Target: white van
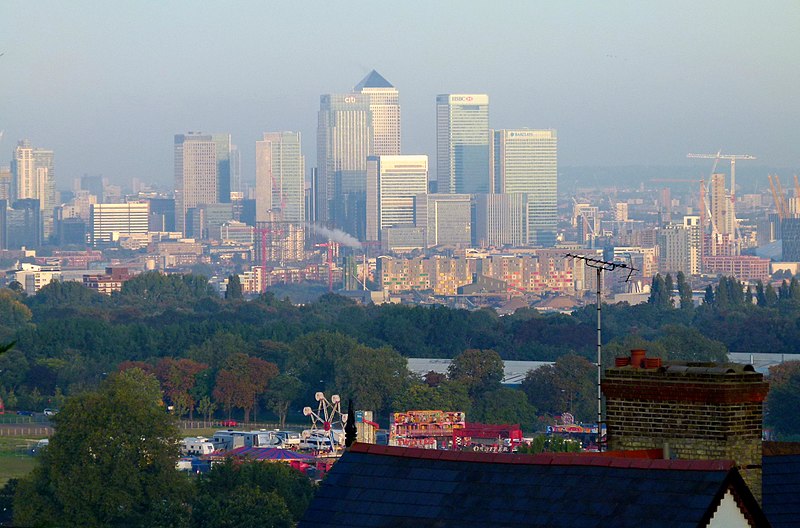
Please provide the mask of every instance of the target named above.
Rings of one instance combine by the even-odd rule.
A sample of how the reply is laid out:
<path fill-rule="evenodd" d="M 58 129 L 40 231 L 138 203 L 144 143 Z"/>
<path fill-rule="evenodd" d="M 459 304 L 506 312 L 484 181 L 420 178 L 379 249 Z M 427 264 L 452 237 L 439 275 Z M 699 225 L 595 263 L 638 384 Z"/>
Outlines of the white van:
<path fill-rule="evenodd" d="M 215 451 L 214 444 L 205 437 L 188 437 L 181 440 L 180 450 L 182 455 L 187 456 L 198 456 L 211 454 Z"/>
<path fill-rule="evenodd" d="M 297 447 L 301 444 L 302 440 L 302 436 L 299 432 L 291 431 L 285 431 L 277 430 L 272 432 L 273 435 L 280 440 L 281 447 Z"/>
<path fill-rule="evenodd" d="M 299 445 L 300 449 L 332 451 L 332 446 L 330 437 L 326 435 L 325 436 L 315 434 L 302 439 Z"/>

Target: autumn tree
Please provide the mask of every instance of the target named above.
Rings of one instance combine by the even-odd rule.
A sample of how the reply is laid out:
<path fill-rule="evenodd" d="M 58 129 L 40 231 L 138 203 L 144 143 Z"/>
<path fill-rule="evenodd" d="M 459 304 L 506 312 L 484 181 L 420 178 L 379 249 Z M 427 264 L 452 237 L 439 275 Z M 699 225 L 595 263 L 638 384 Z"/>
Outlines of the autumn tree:
<path fill-rule="evenodd" d="M 214 397 L 217 401 L 222 403 L 229 417 L 233 407 L 242 409 L 245 423 L 249 421 L 251 411 L 255 408 L 259 396 L 265 393 L 271 379 L 278 375 L 278 370 L 276 365 L 258 358 L 250 357 L 242 353 L 237 353 L 228 358 L 226 367 L 218 372 L 216 385 L 213 392 Z"/>
<path fill-rule="evenodd" d="M 156 364 L 155 373 L 160 382 L 165 395 L 168 401 L 185 412 L 175 412 L 179 417 L 188 412 L 192 420 L 195 401 L 192 392 L 196 382 L 196 376 L 209 367 L 204 364 L 188 359 L 163 358 Z"/>

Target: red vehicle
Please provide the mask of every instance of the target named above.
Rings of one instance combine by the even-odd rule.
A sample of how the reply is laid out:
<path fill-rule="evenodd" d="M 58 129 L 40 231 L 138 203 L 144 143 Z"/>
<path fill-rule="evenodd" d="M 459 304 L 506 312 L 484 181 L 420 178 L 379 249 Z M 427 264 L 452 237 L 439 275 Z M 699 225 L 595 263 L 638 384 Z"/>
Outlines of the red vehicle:
<path fill-rule="evenodd" d="M 223 421 L 222 420 L 222 425 L 226 427 L 236 427 L 238 424 L 238 422 L 234 420 L 230 419 L 228 419 Z"/>

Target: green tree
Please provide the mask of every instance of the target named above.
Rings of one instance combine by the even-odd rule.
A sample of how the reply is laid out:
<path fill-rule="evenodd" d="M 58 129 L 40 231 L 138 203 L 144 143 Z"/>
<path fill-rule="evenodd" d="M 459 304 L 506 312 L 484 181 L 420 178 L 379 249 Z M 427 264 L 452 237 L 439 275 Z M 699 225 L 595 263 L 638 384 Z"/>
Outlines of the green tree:
<path fill-rule="evenodd" d="M 18 295 L 8 288 L 2 288 L 0 291 L 0 325 L 15 329 L 24 325 L 30 322 L 32 318 L 32 312 L 20 299 Z"/>
<path fill-rule="evenodd" d="M 471 414 L 472 402 L 465 383 L 457 381 L 446 380 L 434 387 L 428 385 L 424 383 L 412 383 L 408 388 L 397 395 L 392 405 L 394 411 L 422 410 L 427 409 L 450 411 L 459 411 Z"/>
<path fill-rule="evenodd" d="M 789 284 L 789 299 L 796 303 L 800 300 L 800 283 L 796 277 L 792 277 L 792 278 Z"/>
<path fill-rule="evenodd" d="M 580 441 L 553 435 L 546 436 L 541 434 L 533 437 L 531 442 L 519 446 L 518 453 L 523 454 L 537 454 L 546 452 L 553 453 L 572 452 L 576 453 L 581 451 L 581 445 Z"/>
<path fill-rule="evenodd" d="M 662 334 L 656 341 L 666 353 L 667 357 L 661 356 L 665 359 L 707 362 L 727 362 L 728 350 L 724 343 L 711 339 L 698 330 L 680 325 L 669 325 L 661 328 Z M 648 356 L 655 356 L 654 351 L 648 350 Z"/>
<path fill-rule="evenodd" d="M 712 286 L 708 285 L 705 290 L 704 300 L 704 304 L 711 306 L 715 306 L 715 299 L 714 290 Z"/>
<path fill-rule="evenodd" d="M 667 283 L 666 279 L 659 274 L 657 274 L 652 278 L 651 288 L 651 292 L 647 302 L 661 309 L 670 308 L 672 305 L 671 293 L 672 295 L 672 277 L 668 274 L 669 283 Z"/>
<path fill-rule="evenodd" d="M 192 526 L 198 528 L 274 527 L 278 528 L 291 527 L 301 518 L 313 497 L 314 487 L 306 476 L 286 465 L 258 462 L 235 464 L 229 459 L 222 463 L 215 465 L 205 478 L 199 482 L 192 504 Z"/>
<path fill-rule="evenodd" d="M 409 375 L 406 359 L 389 347 L 373 348 L 362 345 L 358 345 L 347 353 L 336 370 L 335 383 L 344 399 L 351 398 L 358 408 L 378 411 L 380 413 L 388 408 L 395 397 L 406 386 Z"/>
<path fill-rule="evenodd" d="M 674 307 L 673 300 L 674 283 L 671 274 L 667 273 L 664 280 L 664 298 L 662 298 L 662 306 L 666 308 L 670 308 Z"/>
<path fill-rule="evenodd" d="M 764 294 L 766 306 L 775 306 L 778 301 L 778 297 L 772 285 L 768 283 L 765 287 Z"/>
<path fill-rule="evenodd" d="M 474 398 L 483 393 L 498 389 L 504 374 L 504 363 L 497 352 L 490 350 L 467 349 L 453 359 L 448 369 L 448 375 L 451 380 L 464 382 L 468 388 L 470 396 Z"/>
<path fill-rule="evenodd" d="M 764 284 L 759 279 L 756 283 L 756 304 L 763 307 L 767 305 L 767 301 L 765 293 Z"/>
<path fill-rule="evenodd" d="M 289 367 L 287 373 L 294 375 L 303 382 L 305 392 L 301 397 L 304 401 L 313 402 L 315 392 L 322 391 L 329 395 L 340 389 L 334 384 L 337 377 L 337 369 L 350 352 L 359 346 L 358 342 L 353 338 L 340 333 L 324 332 L 313 332 L 297 339 L 291 344 L 288 363 Z"/>
<path fill-rule="evenodd" d="M 790 290 L 789 285 L 785 279 L 781 283 L 778 293 L 779 300 L 784 301 L 789 300 L 790 296 Z"/>
<path fill-rule="evenodd" d="M 173 417 L 163 411 L 158 380 L 136 368 L 111 375 L 98 390 L 71 397 L 55 418 L 55 431 L 34 472 L 20 482 L 14 505 L 15 524 L 29 526 L 98 527 L 124 527 L 175 526 L 183 525 L 188 517 L 187 499 L 188 483 L 175 469 L 178 452 L 178 431 Z"/>
<path fill-rule="evenodd" d="M 199 401 L 197 405 L 197 410 L 206 422 L 210 422 L 213 415 L 217 408 L 217 405 L 213 402 L 209 396 L 203 396 Z"/>
<path fill-rule="evenodd" d="M 271 381 L 264 397 L 267 407 L 277 414 L 281 429 L 285 427 L 287 417 L 291 405 L 302 394 L 303 388 L 302 382 L 294 376 L 284 374 L 280 374 Z"/>
<path fill-rule="evenodd" d="M 484 393 L 473 405 L 470 419 L 479 422 L 493 424 L 522 424 L 524 429 L 529 429 L 536 418 L 536 409 L 529 402 L 524 391 L 507 387 L 502 387 L 495 390 Z"/>
<path fill-rule="evenodd" d="M 227 286 L 225 292 L 225 299 L 230 300 L 238 300 L 243 298 L 242 286 L 238 274 L 231 274 L 228 278 Z"/>
<path fill-rule="evenodd" d="M 780 435 L 800 435 L 800 415 L 797 411 L 800 406 L 800 371 L 794 371 L 779 383 L 772 383 L 767 401 L 769 412 L 767 418 L 768 423 L 773 426 Z"/>
<path fill-rule="evenodd" d="M 691 286 L 686 279 L 685 274 L 680 270 L 677 275 L 677 286 L 680 299 L 680 308 L 686 310 L 694 307 L 692 296 L 692 291 Z"/>
<path fill-rule="evenodd" d="M 109 298 L 85 286 L 81 283 L 72 281 L 59 281 L 55 280 L 44 286 L 34 295 L 26 299 L 26 303 L 37 316 L 45 311 L 58 312 L 82 312 L 91 306 L 99 307 L 108 303 Z"/>
<path fill-rule="evenodd" d="M 546 365 L 528 372 L 522 384 L 522 389 L 527 396 L 530 403 L 541 413 L 555 415 L 564 412 L 569 412 L 582 421 L 589 421 L 596 420 L 596 366 L 583 357 L 572 354 L 559 358 L 554 365 Z"/>

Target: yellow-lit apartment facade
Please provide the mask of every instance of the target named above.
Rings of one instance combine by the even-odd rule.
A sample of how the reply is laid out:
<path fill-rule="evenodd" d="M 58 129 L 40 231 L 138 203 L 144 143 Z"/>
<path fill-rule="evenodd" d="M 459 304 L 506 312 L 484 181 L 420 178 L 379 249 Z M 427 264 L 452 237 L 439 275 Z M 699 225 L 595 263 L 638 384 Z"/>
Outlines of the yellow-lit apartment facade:
<path fill-rule="evenodd" d="M 408 259 L 381 257 L 380 278 L 384 290 L 390 293 L 400 293 L 414 290 L 431 291 L 436 295 L 455 295 L 459 287 L 472 283 L 474 273 L 505 281 L 509 292 L 540 294 L 546 292 L 570 294 L 574 293 L 573 264 L 564 258 L 562 253 L 556 254 L 545 250 L 539 255 L 491 255 L 472 258 L 454 257 L 420 257 Z"/>

